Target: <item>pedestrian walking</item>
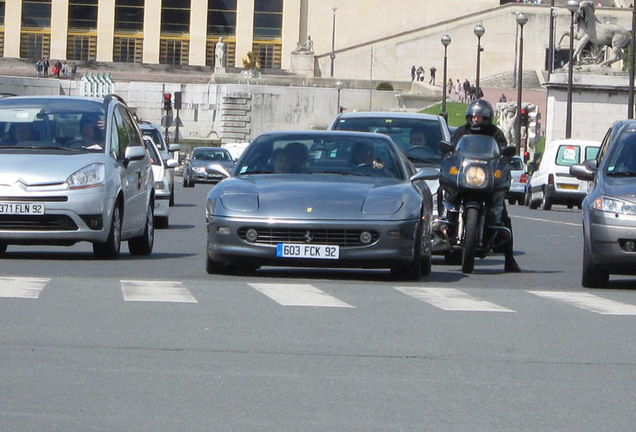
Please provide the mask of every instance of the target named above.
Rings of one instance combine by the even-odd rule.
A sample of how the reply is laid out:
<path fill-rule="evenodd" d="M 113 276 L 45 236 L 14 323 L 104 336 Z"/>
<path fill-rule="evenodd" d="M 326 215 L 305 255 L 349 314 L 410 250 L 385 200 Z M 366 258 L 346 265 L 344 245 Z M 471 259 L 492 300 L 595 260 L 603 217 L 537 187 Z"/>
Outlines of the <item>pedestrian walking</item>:
<path fill-rule="evenodd" d="M 464 101 L 466 104 L 469 100 L 470 84 L 470 83 L 468 79 L 466 78 L 463 84 L 464 97 Z"/>
<path fill-rule="evenodd" d="M 61 71 L 63 78 L 67 78 L 68 76 L 68 65 L 66 61 L 63 61 Z"/>
<path fill-rule="evenodd" d="M 49 64 L 49 60 L 46 56 L 43 61 L 43 75 L 44 77 L 48 77 L 49 75 L 48 71 L 50 63 Z"/>
<path fill-rule="evenodd" d="M 42 74 L 43 68 L 43 64 L 41 60 L 39 59 L 38 59 L 35 65 L 36 75 L 37 78 L 40 78 Z"/>
<path fill-rule="evenodd" d="M 75 80 L 77 69 L 77 65 L 74 63 L 72 63 L 71 68 L 71 79 L 74 80 Z"/>
<path fill-rule="evenodd" d="M 416 76 L 416 69 L 415 65 L 412 65 L 411 70 L 411 81 L 413 82 L 415 80 Z"/>
<path fill-rule="evenodd" d="M 432 66 L 430 69 L 430 77 L 429 84 L 434 85 L 435 85 L 436 70 L 435 66 Z"/>
<path fill-rule="evenodd" d="M 424 81 L 424 73 L 425 75 L 424 68 L 421 66 L 420 65 L 417 69 L 416 73 L 418 82 L 419 81 Z"/>

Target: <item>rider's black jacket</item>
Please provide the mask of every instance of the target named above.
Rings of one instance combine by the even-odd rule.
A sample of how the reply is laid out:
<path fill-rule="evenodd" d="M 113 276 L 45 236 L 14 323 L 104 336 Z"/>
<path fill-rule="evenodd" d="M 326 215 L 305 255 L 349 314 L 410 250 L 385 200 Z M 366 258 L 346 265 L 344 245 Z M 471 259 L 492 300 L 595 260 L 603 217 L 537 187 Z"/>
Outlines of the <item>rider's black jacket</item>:
<path fill-rule="evenodd" d="M 489 124 L 484 126 L 482 131 L 476 132 L 471 130 L 469 124 L 464 124 L 456 129 L 452 136 L 451 141 L 454 147 L 461 137 L 465 135 L 484 135 L 493 137 L 497 142 L 501 150 L 508 145 L 508 144 L 503 132 L 494 124 Z"/>

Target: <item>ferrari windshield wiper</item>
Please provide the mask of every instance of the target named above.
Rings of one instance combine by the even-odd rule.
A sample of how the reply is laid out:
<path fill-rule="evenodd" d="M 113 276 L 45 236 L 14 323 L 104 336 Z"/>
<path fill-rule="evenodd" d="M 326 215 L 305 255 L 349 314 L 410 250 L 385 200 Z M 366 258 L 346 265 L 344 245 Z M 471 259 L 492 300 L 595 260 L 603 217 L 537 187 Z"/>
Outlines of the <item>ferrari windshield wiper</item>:
<path fill-rule="evenodd" d="M 611 172 L 606 173 L 610 176 L 622 176 L 629 177 L 636 176 L 636 172 L 628 171 L 614 171 L 612 172 Z"/>

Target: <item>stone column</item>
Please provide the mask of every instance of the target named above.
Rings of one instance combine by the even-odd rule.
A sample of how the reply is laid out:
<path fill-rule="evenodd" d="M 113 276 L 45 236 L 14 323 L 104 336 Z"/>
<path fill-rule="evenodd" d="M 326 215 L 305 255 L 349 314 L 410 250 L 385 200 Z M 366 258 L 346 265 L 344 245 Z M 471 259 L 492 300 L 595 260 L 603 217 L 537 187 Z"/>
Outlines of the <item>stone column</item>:
<path fill-rule="evenodd" d="M 114 38 L 115 14 L 115 0 L 100 0 L 98 10 L 97 33 L 97 47 L 96 60 L 104 62 L 113 62 Z"/>
<path fill-rule="evenodd" d="M 234 66 L 238 67 L 242 67 L 242 57 L 252 50 L 253 38 L 254 5 L 254 0 L 242 0 L 237 3 L 237 15 L 236 38 L 236 57 Z"/>
<path fill-rule="evenodd" d="M 51 19 L 50 52 L 51 68 L 56 60 L 66 58 L 68 27 L 68 16 L 69 0 L 53 0 L 51 4 Z"/>
<path fill-rule="evenodd" d="M 5 3 L 4 44 L 4 57 L 13 58 L 20 58 L 20 50 L 22 6 L 22 1 L 10 1 Z"/>
<path fill-rule="evenodd" d="M 205 66 L 207 42 L 207 12 L 208 0 L 191 0 L 190 27 L 189 65 Z"/>
<path fill-rule="evenodd" d="M 144 17 L 144 30 L 143 53 L 143 63 L 154 64 L 159 64 L 160 54 L 161 17 L 161 12 L 162 0 L 145 0 Z"/>

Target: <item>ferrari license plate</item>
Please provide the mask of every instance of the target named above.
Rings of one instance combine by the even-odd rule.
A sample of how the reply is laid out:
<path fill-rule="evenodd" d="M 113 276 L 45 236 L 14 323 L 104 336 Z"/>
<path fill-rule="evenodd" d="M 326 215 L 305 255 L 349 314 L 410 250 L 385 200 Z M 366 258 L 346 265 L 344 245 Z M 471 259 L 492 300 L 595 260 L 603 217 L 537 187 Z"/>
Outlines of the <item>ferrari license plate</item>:
<path fill-rule="evenodd" d="M 41 215 L 45 214 L 45 207 L 44 203 L 24 202 L 0 202 L 0 214 L 15 215 Z"/>
<path fill-rule="evenodd" d="M 282 258 L 296 258 L 319 259 L 339 259 L 339 246 L 335 245 L 308 245 L 290 244 L 278 243 L 276 251 L 276 256 Z"/>

